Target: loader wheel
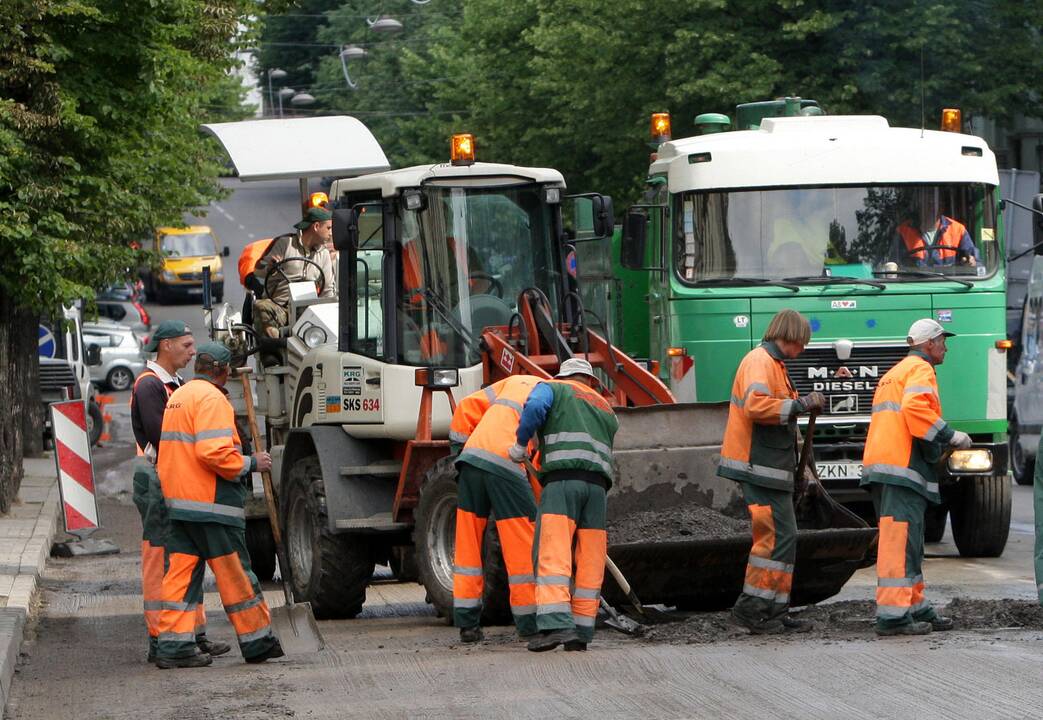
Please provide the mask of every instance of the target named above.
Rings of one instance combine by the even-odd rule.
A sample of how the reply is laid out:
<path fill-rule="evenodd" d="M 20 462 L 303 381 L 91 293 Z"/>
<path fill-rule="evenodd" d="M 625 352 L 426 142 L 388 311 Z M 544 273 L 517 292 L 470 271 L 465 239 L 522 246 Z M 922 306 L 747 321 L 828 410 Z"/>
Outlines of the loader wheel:
<path fill-rule="evenodd" d="M 440 459 L 429 471 L 421 487 L 419 502 L 415 513 L 416 523 L 414 534 L 416 565 L 420 582 L 426 589 L 427 599 L 448 624 L 452 624 L 453 612 L 453 570 L 455 562 L 455 538 L 457 499 L 458 495 L 456 471 L 451 458 Z M 512 620 L 509 608 L 507 576 L 494 523 L 490 518 L 483 542 L 483 560 L 484 580 L 482 625 L 506 624 Z"/>
<path fill-rule="evenodd" d="M 260 582 L 269 581 L 274 577 L 276 566 L 276 551 L 270 523 L 267 518 L 247 519 L 245 533 L 247 549 L 250 557 L 251 568 Z"/>
<path fill-rule="evenodd" d="M 1002 554 L 1009 534 L 1012 496 L 1011 480 L 1004 474 L 1000 476 L 963 478 L 952 490 L 947 503 L 950 509 L 953 538 L 962 557 L 997 557 Z"/>
<path fill-rule="evenodd" d="M 287 558 L 291 573 L 291 586 L 296 600 L 310 602 L 317 618 L 353 618 L 362 610 L 368 584 L 373 574 L 375 562 L 368 542 L 361 536 L 349 534 L 335 534 L 330 531 L 326 508 L 326 498 L 320 465 L 317 456 L 308 456 L 299 459 L 290 467 L 284 496 L 280 498 Z"/>
<path fill-rule="evenodd" d="M 388 560 L 388 564 L 395 578 L 401 582 L 418 582 L 418 576 L 416 558 L 414 548 L 407 546 L 395 546 L 391 548 Z"/>

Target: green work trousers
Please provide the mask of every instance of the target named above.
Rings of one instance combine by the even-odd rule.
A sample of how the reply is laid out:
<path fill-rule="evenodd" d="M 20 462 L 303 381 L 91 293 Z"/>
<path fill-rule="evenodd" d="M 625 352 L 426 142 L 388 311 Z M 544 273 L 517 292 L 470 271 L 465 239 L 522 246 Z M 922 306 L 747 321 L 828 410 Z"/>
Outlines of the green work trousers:
<path fill-rule="evenodd" d="M 524 637 L 536 633 L 535 588 L 532 563 L 532 550 L 536 505 L 532 486 L 522 478 L 505 476 L 485 471 L 461 461 L 458 465 L 458 500 L 454 570 L 454 624 L 461 628 L 477 627 L 480 623 L 484 585 L 484 572 L 482 560 L 482 544 L 490 512 L 494 516 L 508 578 L 511 610 L 518 633 Z"/>
<path fill-rule="evenodd" d="M 922 571 L 924 544 L 925 513 L 928 501 L 923 495 L 907 487 L 882 483 L 872 483 L 871 492 L 879 520 L 879 535 L 877 561 L 876 620 L 877 627 L 886 628 L 909 624 L 915 621 L 930 621 L 936 617 L 935 609 L 926 601 L 924 593 L 925 586 Z"/>
<path fill-rule="evenodd" d="M 760 624 L 771 620 L 785 613 L 789 607 L 796 552 L 796 540 L 797 530 L 792 492 L 765 487 L 754 483 L 742 482 L 743 495 L 751 517 L 752 543 L 742 592 L 734 605 L 732 612 L 749 624 Z"/>
<path fill-rule="evenodd" d="M 582 642 L 590 642 L 593 637 L 607 553 L 606 514 L 606 492 L 603 487 L 583 480 L 566 479 L 548 482 L 542 490 L 537 518 L 533 551 L 533 559 L 536 575 L 537 628 L 541 631 L 565 630 L 574 629 Z"/>

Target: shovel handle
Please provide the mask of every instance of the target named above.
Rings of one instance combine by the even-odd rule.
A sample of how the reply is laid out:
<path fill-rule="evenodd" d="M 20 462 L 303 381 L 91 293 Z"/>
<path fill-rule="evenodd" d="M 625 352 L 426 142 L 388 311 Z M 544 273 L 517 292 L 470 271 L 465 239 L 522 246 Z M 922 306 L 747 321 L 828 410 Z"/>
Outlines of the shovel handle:
<path fill-rule="evenodd" d="M 813 439 L 816 420 L 820 411 L 816 409 L 811 411 L 805 431 L 804 442 L 801 451 L 797 467 L 797 478 L 803 477 L 803 472 L 807 468 L 813 446 Z"/>

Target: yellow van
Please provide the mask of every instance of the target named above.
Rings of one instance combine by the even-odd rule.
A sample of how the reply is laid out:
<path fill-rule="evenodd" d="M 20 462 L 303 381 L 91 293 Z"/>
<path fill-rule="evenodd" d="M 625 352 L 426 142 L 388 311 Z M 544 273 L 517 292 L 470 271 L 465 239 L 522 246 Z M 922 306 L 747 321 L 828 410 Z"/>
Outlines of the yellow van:
<path fill-rule="evenodd" d="M 212 293 L 215 302 L 222 302 L 224 283 L 221 257 L 229 256 L 229 248 L 225 245 L 219 252 L 217 239 L 209 226 L 188 226 L 183 228 L 159 227 L 155 231 L 154 250 L 163 257 L 161 270 L 147 269 L 142 273 L 147 299 L 165 304 L 176 297 L 184 298 L 202 294 L 203 267 L 210 266 Z"/>

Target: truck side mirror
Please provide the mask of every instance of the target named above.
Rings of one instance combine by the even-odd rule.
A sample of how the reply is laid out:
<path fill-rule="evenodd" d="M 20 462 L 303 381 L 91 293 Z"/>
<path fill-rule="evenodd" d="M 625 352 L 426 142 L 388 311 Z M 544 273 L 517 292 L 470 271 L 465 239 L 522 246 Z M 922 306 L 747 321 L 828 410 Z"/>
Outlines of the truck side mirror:
<path fill-rule="evenodd" d="M 593 231 L 595 236 L 599 238 L 610 237 L 613 231 L 615 222 L 613 210 L 612 197 L 605 195 L 595 195 L 591 197 L 593 218 Z"/>
<path fill-rule="evenodd" d="M 358 243 L 358 219 L 356 211 L 351 208 L 339 208 L 333 210 L 332 229 L 334 247 L 340 252 L 356 250 Z"/>
<path fill-rule="evenodd" d="M 101 354 L 101 349 L 99 345 L 93 343 L 86 345 L 85 354 L 85 363 L 89 366 L 96 366 L 101 365 L 102 361 Z"/>
<path fill-rule="evenodd" d="M 630 209 L 626 214 L 623 229 L 623 234 L 620 251 L 620 262 L 623 267 L 632 270 L 640 270 L 645 268 L 648 217 L 645 211 Z"/>

